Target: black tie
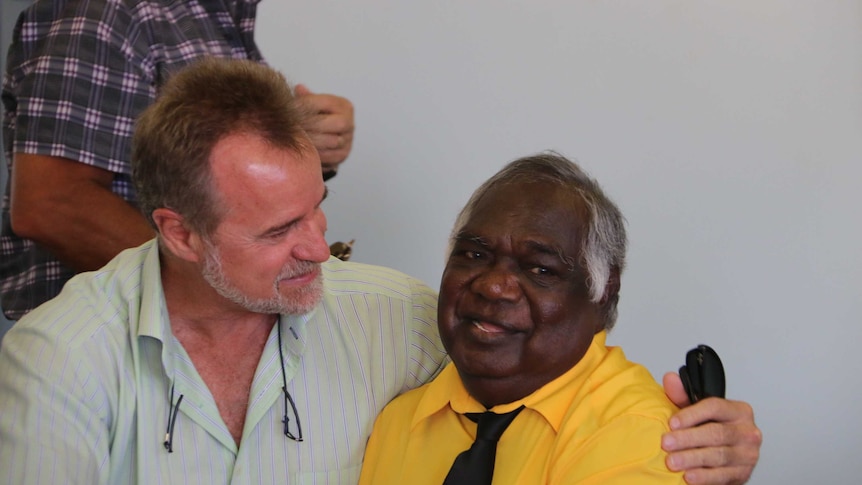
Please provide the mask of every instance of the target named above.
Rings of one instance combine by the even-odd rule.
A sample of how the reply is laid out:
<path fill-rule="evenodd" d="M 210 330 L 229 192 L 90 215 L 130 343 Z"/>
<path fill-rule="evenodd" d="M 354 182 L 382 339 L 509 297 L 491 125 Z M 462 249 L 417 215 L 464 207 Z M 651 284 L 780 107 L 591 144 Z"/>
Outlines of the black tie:
<path fill-rule="evenodd" d="M 471 447 L 457 456 L 445 480 L 442 485 L 490 485 L 492 481 L 497 443 L 503 433 L 524 406 L 505 414 L 496 414 L 490 411 L 482 413 L 471 413 L 465 414 L 468 418 L 478 423 L 476 439 Z"/>

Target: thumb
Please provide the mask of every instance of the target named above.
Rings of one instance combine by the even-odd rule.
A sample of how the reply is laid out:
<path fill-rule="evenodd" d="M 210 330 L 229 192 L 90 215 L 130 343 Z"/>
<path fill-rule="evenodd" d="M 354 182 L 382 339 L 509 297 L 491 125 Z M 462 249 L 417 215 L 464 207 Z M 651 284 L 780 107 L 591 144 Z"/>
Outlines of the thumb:
<path fill-rule="evenodd" d="M 691 404 L 683 386 L 682 381 L 678 374 L 673 372 L 668 372 L 663 377 L 663 384 L 665 392 L 669 399 L 676 405 L 681 408 L 685 407 Z"/>
<path fill-rule="evenodd" d="M 305 85 L 303 84 L 297 84 L 294 89 L 294 95 L 298 97 L 309 95 L 314 93 Z"/>

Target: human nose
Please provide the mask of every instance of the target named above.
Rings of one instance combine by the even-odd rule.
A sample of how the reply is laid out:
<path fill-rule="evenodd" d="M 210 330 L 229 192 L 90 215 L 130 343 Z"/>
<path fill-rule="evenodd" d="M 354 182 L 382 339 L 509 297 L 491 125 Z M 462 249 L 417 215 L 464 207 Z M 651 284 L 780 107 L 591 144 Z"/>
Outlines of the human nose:
<path fill-rule="evenodd" d="M 483 270 L 471 283 L 471 290 L 475 293 L 489 300 L 517 301 L 522 296 L 522 292 L 517 274 L 503 263 L 498 263 Z"/>
<path fill-rule="evenodd" d="M 303 241 L 295 247 L 294 255 L 297 259 L 321 263 L 325 261 L 329 258 L 330 254 L 329 246 L 325 239 L 325 234 L 327 227 L 327 222 L 325 216 L 321 210 L 318 216 L 314 217 L 305 227 L 303 233 Z"/>

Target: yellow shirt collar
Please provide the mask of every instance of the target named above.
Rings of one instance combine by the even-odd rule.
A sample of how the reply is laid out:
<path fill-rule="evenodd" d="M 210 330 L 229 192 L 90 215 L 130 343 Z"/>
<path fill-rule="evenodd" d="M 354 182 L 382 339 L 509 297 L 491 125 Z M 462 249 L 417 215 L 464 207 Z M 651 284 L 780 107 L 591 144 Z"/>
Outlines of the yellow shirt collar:
<path fill-rule="evenodd" d="M 571 389 L 567 387 L 571 384 L 576 389 L 589 384 L 589 376 L 605 357 L 608 351 L 605 345 L 607 332 L 603 331 L 595 335 L 586 353 L 578 363 L 562 375 L 525 397 L 514 402 L 494 406 L 491 410 L 497 413 L 509 412 L 523 405 L 541 414 L 554 429 L 558 432 L 569 407 L 560 401 L 571 400 Z M 454 411 L 460 414 L 486 411 L 485 407 L 468 394 L 454 366 L 451 362 L 429 385 L 420 402 L 411 422 L 411 428 L 415 427 L 418 423 L 448 406 Z M 559 392 L 564 388 L 568 388 L 566 393 Z"/>

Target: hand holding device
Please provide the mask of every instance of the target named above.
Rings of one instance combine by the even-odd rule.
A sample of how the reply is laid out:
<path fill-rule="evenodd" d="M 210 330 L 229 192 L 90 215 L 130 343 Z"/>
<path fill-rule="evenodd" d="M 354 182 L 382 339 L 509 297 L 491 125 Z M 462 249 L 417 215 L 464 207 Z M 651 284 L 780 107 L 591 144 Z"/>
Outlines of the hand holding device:
<path fill-rule="evenodd" d="M 725 376 L 722 363 L 718 355 L 711 347 L 702 344 L 686 353 L 686 364 L 680 368 L 679 373 L 682 382 L 692 404 L 707 397 L 725 397 Z"/>

